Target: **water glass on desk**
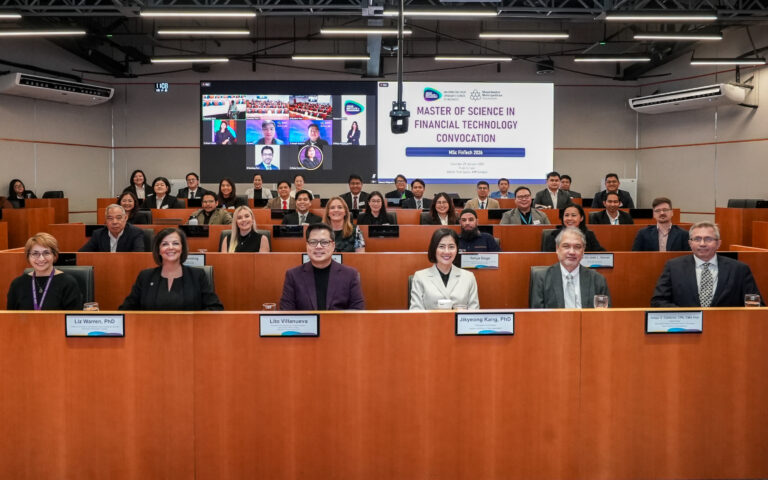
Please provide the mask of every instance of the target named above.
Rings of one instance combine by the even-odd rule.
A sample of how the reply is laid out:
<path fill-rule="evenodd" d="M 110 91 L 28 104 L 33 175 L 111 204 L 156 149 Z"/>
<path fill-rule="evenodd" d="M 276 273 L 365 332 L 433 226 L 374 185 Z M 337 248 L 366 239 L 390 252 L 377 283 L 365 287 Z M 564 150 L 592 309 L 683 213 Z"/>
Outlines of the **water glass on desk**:
<path fill-rule="evenodd" d="M 595 309 L 596 308 L 608 308 L 609 306 L 609 297 L 606 295 L 594 295 L 593 304 Z"/>
<path fill-rule="evenodd" d="M 747 307 L 760 307 L 761 305 L 761 298 L 759 294 L 745 294 L 744 301 L 744 306 Z"/>
<path fill-rule="evenodd" d="M 277 307 L 276 303 L 263 303 L 262 306 L 262 310 L 267 311 L 273 311 L 277 310 Z"/>
<path fill-rule="evenodd" d="M 86 311 L 99 311 L 99 306 L 98 302 L 85 302 L 83 306 L 83 310 Z"/>

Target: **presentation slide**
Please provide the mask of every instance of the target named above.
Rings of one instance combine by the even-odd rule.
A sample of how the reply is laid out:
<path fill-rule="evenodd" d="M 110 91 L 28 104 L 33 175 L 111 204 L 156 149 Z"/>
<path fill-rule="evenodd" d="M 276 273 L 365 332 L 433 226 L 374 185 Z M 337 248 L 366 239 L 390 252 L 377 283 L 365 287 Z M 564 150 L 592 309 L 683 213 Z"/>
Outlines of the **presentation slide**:
<path fill-rule="evenodd" d="M 474 183 L 480 179 L 494 181 L 501 177 L 509 178 L 512 183 L 544 183 L 546 174 L 553 169 L 553 83 L 470 83 L 404 82 L 403 98 L 410 113 L 408 133 L 392 134 L 389 114 L 393 101 L 397 100 L 397 82 L 379 82 L 378 87 L 378 166 L 379 180 L 383 182 L 391 181 L 399 174 L 436 183 Z"/>

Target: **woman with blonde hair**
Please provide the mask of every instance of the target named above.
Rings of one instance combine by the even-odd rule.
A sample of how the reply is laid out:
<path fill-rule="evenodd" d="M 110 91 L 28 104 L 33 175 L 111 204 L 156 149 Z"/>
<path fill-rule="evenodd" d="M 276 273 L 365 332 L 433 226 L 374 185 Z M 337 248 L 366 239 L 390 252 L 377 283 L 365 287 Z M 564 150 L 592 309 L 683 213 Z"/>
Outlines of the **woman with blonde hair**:
<path fill-rule="evenodd" d="M 325 211 L 323 217 L 323 223 L 327 224 L 333 229 L 335 238 L 335 252 L 365 252 L 365 242 L 360 229 L 351 223 L 350 212 L 345 201 L 338 196 L 330 198 L 326 205 Z"/>
<path fill-rule="evenodd" d="M 231 236 L 223 238 L 220 251 L 232 253 L 237 252 L 270 252 L 269 243 L 267 237 L 258 233 L 253 211 L 247 206 L 240 206 L 235 209 L 231 226 Z"/>

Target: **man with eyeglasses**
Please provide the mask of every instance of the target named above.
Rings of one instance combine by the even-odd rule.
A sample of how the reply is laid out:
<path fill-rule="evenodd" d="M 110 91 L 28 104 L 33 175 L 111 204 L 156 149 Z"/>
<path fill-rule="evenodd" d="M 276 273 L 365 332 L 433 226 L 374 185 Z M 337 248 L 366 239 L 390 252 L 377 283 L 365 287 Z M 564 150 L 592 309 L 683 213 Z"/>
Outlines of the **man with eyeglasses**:
<path fill-rule="evenodd" d="M 349 309 L 362 310 L 364 305 L 359 272 L 355 269 L 333 261 L 332 256 L 335 245 L 333 232 L 330 226 L 322 223 L 309 225 L 306 230 L 307 250 L 309 262 L 286 271 L 282 295 L 280 301 L 280 310 L 345 310 Z"/>
<path fill-rule="evenodd" d="M 111 204 L 106 209 L 106 228 L 101 228 L 95 231 L 85 245 L 78 250 L 82 252 L 141 252 L 145 251 L 144 244 L 144 237 L 142 229 L 127 223 L 128 216 L 122 206 L 117 204 Z"/>
<path fill-rule="evenodd" d="M 745 294 L 760 294 L 749 266 L 742 262 L 716 254 L 721 244 L 720 234 L 718 226 L 710 222 L 697 222 L 689 229 L 690 245 L 693 254 L 679 257 L 667 261 L 655 288 L 651 303 L 651 307 L 739 307 L 745 305 Z"/>
<path fill-rule="evenodd" d="M 673 213 L 671 199 L 664 197 L 658 197 L 652 201 L 653 216 L 657 223 L 654 225 L 646 227 L 638 231 L 632 247 L 632 251 L 689 251 L 691 250 L 688 240 L 688 232 L 675 225 L 672 224 L 672 217 Z"/>
<path fill-rule="evenodd" d="M 621 204 L 621 208 L 628 208 L 630 209 L 635 208 L 633 200 L 629 192 L 619 189 L 620 183 L 617 173 L 608 173 L 605 177 L 604 181 L 605 183 L 605 190 L 595 193 L 591 207 L 594 208 L 604 208 L 604 202 L 606 197 L 609 192 L 616 192 L 619 196 Z"/>
<path fill-rule="evenodd" d="M 532 196 L 529 188 L 522 186 L 515 189 L 516 208 L 508 211 L 503 214 L 500 224 L 519 225 L 528 225 L 551 224 L 547 215 L 538 210 L 532 208 Z"/>

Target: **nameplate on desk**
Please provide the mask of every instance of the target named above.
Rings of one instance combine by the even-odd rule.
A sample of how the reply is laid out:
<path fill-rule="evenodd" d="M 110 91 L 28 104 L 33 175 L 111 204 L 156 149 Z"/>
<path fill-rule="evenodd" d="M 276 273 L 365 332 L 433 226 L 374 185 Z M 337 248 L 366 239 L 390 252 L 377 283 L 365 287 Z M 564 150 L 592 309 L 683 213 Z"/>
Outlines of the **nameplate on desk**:
<path fill-rule="evenodd" d="M 646 333 L 702 333 L 703 329 L 703 311 L 648 311 L 646 314 Z"/>
<path fill-rule="evenodd" d="M 369 225 L 368 230 L 368 238 L 399 238 L 399 225 Z"/>
<path fill-rule="evenodd" d="M 461 253 L 461 268 L 470 269 L 499 269 L 499 253 Z"/>
<path fill-rule="evenodd" d="M 319 315 L 315 314 L 260 314 L 260 336 L 265 337 L 277 337 L 304 336 L 319 337 Z"/>
<path fill-rule="evenodd" d="M 510 312 L 491 312 L 473 313 L 455 312 L 455 333 L 457 336 L 462 335 L 514 335 L 514 313 Z"/>
<path fill-rule="evenodd" d="M 614 253 L 585 253 L 580 263 L 582 266 L 590 268 L 614 268 Z"/>
<path fill-rule="evenodd" d="M 332 254 L 332 261 L 334 261 L 340 264 L 342 264 L 342 254 Z M 306 254 L 302 254 L 302 264 L 310 262 L 310 258 L 308 254 L 304 253 Z"/>
<path fill-rule="evenodd" d="M 125 337 L 124 314 L 65 314 L 65 333 L 66 337 Z"/>
<path fill-rule="evenodd" d="M 195 253 L 193 254 L 188 254 L 186 261 L 184 263 L 185 266 L 194 267 L 198 267 L 205 266 L 205 259 L 206 255 L 202 253 Z"/>
<path fill-rule="evenodd" d="M 209 225 L 193 225 L 186 224 L 178 226 L 185 233 L 188 238 L 194 237 L 201 238 L 207 238 L 209 235 Z"/>

